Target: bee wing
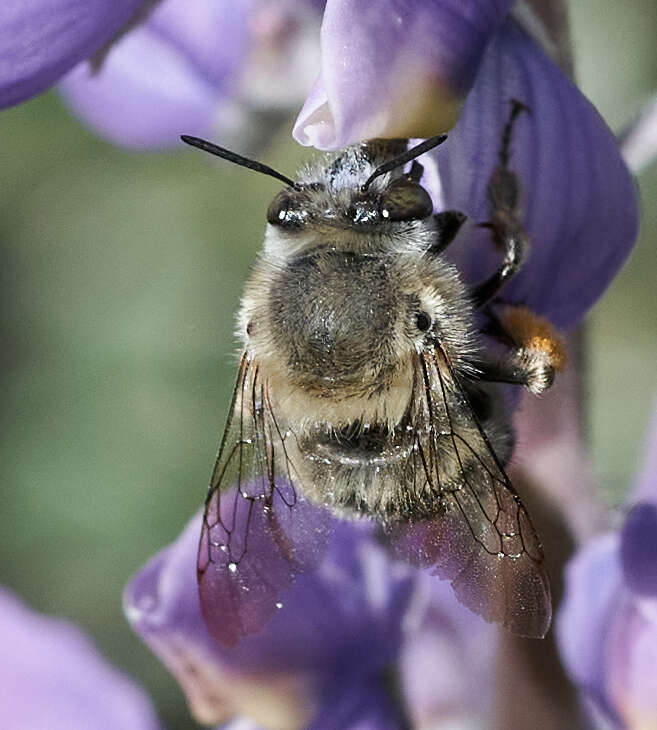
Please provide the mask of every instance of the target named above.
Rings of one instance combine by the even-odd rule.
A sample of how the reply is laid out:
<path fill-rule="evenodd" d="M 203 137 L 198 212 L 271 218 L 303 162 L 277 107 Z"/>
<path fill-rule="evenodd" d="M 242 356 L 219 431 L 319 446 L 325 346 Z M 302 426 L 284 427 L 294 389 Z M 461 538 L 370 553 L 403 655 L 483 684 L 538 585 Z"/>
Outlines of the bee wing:
<path fill-rule="evenodd" d="M 233 646 L 242 636 L 259 631 L 281 605 L 279 598 L 299 574 L 315 567 L 321 559 L 330 534 L 331 521 L 326 512 L 304 500 L 297 487 L 298 480 L 288 453 L 289 440 L 294 438 L 294 433 L 281 431 L 270 403 L 266 384 L 259 376 L 257 366 L 244 355 L 241 362 L 228 419 L 211 479 L 203 518 L 197 566 L 201 608 L 209 629 L 220 643 Z"/>
<path fill-rule="evenodd" d="M 394 550 L 400 556 L 416 564 L 430 566 L 439 577 L 450 580 L 459 600 L 486 620 L 501 623 L 515 634 L 530 637 L 543 637 L 549 628 L 551 617 L 551 600 L 548 576 L 543 565 L 543 555 L 539 539 L 526 510 L 506 475 L 472 409 L 444 352 L 438 350 L 434 356 L 421 356 L 421 397 L 419 421 L 425 425 L 417 430 L 416 452 L 431 493 L 440 495 L 440 513 L 432 519 L 396 524 L 391 527 Z"/>

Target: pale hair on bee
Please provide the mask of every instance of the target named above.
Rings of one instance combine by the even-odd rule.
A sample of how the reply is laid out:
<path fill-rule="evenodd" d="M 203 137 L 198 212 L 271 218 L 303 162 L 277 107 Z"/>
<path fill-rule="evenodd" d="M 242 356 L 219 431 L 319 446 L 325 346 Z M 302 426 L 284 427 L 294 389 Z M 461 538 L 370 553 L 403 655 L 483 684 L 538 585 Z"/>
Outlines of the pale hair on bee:
<path fill-rule="evenodd" d="M 499 158 L 488 185 L 490 220 L 484 223 L 501 253 L 501 264 L 485 281 L 470 287 L 443 253 L 460 231 L 466 216 L 457 211 L 434 212 L 431 197 L 422 185 L 423 167 L 416 158 L 447 139 L 442 134 L 408 150 L 407 140 L 370 140 L 321 157 L 293 180 L 268 167 L 197 138 L 183 136 L 184 141 L 233 162 L 277 178 L 286 185 L 268 207 L 264 245 L 245 288 L 237 323 L 243 351 L 233 400 L 207 498 L 199 558 L 200 584 L 211 570 L 239 573 L 240 563 L 248 559 L 247 534 L 254 508 L 270 513 L 277 498 L 293 511 L 297 493 L 343 518 L 367 517 L 376 521 L 395 555 L 450 579 L 462 603 L 522 636 L 543 636 L 550 624 L 551 600 L 540 542 L 527 513 L 505 472 L 515 442 L 509 410 L 497 383 L 521 384 L 537 395 L 549 387 L 564 360 L 564 348 L 550 324 L 524 307 L 500 303 L 498 294 L 519 269 L 528 254 L 528 239 L 520 216 L 520 184 L 510 166 L 512 130 L 525 105 L 514 100 L 502 135 Z M 235 516 L 239 499 L 248 506 L 248 520 L 238 529 Z M 221 505 L 222 494 L 232 489 L 231 506 Z M 283 556 L 287 548 L 282 537 L 278 546 Z"/>

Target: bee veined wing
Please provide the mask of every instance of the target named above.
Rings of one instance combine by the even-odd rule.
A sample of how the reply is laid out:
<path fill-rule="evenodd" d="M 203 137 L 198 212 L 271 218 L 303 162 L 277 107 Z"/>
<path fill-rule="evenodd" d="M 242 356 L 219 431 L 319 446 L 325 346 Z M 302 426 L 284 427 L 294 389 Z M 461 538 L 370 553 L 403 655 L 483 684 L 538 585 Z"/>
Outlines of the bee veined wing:
<path fill-rule="evenodd" d="M 397 555 L 413 563 L 431 568 L 439 577 L 450 580 L 457 596 L 462 603 L 488 621 L 501 623 L 515 634 L 528 637 L 543 637 L 549 628 L 551 619 L 551 600 L 548 576 L 543 565 L 543 555 L 539 539 L 524 506 L 511 484 L 490 443 L 473 412 L 446 355 L 439 348 L 434 355 L 421 357 L 421 404 L 423 428 L 418 430 L 416 448 L 428 487 L 439 501 L 436 515 L 430 519 L 396 523 L 390 528 L 393 548 Z"/>
<path fill-rule="evenodd" d="M 259 376 L 257 366 L 244 355 L 241 362 L 227 423 L 212 476 L 205 506 L 197 563 L 199 590 L 202 611 L 207 625 L 216 640 L 225 645 L 234 645 L 243 636 L 259 631 L 282 605 L 279 599 L 298 574 L 313 569 L 321 559 L 330 535 L 332 521 L 327 512 L 306 501 L 297 488 L 294 467 L 288 455 L 289 440 L 295 436 L 280 429 L 268 398 L 267 385 Z"/>

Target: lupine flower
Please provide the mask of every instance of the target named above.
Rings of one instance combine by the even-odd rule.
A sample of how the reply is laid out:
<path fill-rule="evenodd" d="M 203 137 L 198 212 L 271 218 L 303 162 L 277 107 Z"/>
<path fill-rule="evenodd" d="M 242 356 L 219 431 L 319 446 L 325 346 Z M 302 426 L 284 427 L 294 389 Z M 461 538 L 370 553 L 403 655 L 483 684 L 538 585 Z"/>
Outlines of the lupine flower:
<path fill-rule="evenodd" d="M 568 565 L 566 575 L 566 594 L 557 625 L 560 648 L 568 671 L 581 691 L 587 709 L 602 727 L 648 730 L 657 726 L 657 419 L 649 441 L 646 462 L 630 500 L 632 506 L 620 530 L 601 535 L 587 542 Z"/>
<path fill-rule="evenodd" d="M 0 664 L 0 726 L 5 730 L 156 730 L 161 727 L 148 698 L 132 681 L 108 664 L 87 637 L 77 628 L 68 622 L 35 613 L 5 589 L 0 589 L 0 643 L 2 647 L 2 660 Z"/>
<path fill-rule="evenodd" d="M 513 0 L 471 1 L 448 0 L 438 3 L 384 0 L 365 5 L 347 0 L 329 0 L 326 5 L 321 34 L 322 68 L 296 123 L 294 133 L 300 143 L 330 150 L 364 139 L 380 137 L 428 137 L 453 126 L 463 99 L 473 84 L 483 52 L 497 25 L 501 24 Z"/>
<path fill-rule="evenodd" d="M 0 10 L 0 107 L 13 105 L 43 91 L 69 73 L 59 88 L 74 111 L 100 134 L 119 145 L 137 148 L 164 148 L 178 145 L 181 131 L 208 136 L 222 133 L 223 141 L 235 134 L 234 144 L 245 148 L 267 140 L 286 114 L 301 103 L 319 64 L 316 39 L 323 3 L 319 0 L 235 0 L 229 3 L 212 0 L 121 0 L 115 3 L 58 1 L 29 3 L 7 0 Z M 254 127 L 253 120 L 262 117 L 261 124 Z"/>
<path fill-rule="evenodd" d="M 299 576 L 279 598 L 279 608 L 263 630 L 229 648 L 213 639 L 201 614 L 195 570 L 200 519 L 198 514 L 174 543 L 152 558 L 130 583 L 125 592 L 125 611 L 132 625 L 176 676 L 187 696 L 191 710 L 198 720 L 209 723 L 240 717 L 237 727 L 344 729 L 394 730 L 404 727 L 404 713 L 416 728 L 441 727 L 438 723 L 484 716 L 490 697 L 486 679 L 491 658 L 491 627 L 458 604 L 447 585 L 404 564 L 392 562 L 384 549 L 373 540 L 368 524 L 336 520 L 326 555 L 315 572 Z M 250 533 L 256 546 L 267 536 L 262 524 L 255 524 Z M 230 624 L 230 609 L 219 603 L 215 625 L 220 621 L 222 608 Z M 269 576 L 264 572 L 260 581 L 266 583 Z M 225 640 L 225 627 L 218 630 Z M 255 580 L 249 588 L 259 589 Z"/>
<path fill-rule="evenodd" d="M 137 148 L 162 148 L 178 146 L 181 132 L 208 137 L 221 136 L 223 144 L 231 143 L 242 148 L 251 146 L 252 138 L 261 145 L 268 140 L 282 118 L 293 108 L 299 105 L 317 67 L 317 48 L 313 38 L 320 21 L 320 8 L 308 0 L 235 0 L 231 2 L 212 0 L 162 0 L 145 21 L 128 32 L 114 44 L 98 70 L 83 62 L 60 83 L 60 91 L 77 115 L 103 136 L 119 145 Z M 263 115 L 262 125 L 251 130 L 258 115 Z"/>
<path fill-rule="evenodd" d="M 79 62 L 97 52 L 107 43 L 143 9 L 153 4 L 153 0 L 118 0 L 108 3 L 103 0 L 32 0 L 28 3 L 21 0 L 4 0 L 0 8 L 0 108 L 16 104 L 48 88 Z"/>

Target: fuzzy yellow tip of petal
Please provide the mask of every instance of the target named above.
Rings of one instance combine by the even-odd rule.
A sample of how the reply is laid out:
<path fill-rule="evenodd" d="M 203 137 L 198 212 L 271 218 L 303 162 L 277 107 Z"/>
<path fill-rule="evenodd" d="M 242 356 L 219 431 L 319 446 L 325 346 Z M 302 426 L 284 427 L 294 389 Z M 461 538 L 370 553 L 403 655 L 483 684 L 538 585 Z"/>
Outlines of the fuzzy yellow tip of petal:
<path fill-rule="evenodd" d="M 424 139 L 450 130 L 458 120 L 464 99 L 459 96 L 442 81 L 437 78 L 418 71 L 415 76 L 411 75 L 413 82 L 408 84 L 409 73 L 405 70 L 403 83 L 393 84 L 395 91 L 395 103 L 387 112 L 385 121 L 379 137 L 388 138 L 415 138 Z"/>
<path fill-rule="evenodd" d="M 536 314 L 526 307 L 507 306 L 502 314 L 501 319 L 504 326 L 516 344 L 529 350 L 544 352 L 549 359 L 552 366 L 556 371 L 562 371 L 567 360 L 565 345 L 553 326 L 547 319 Z"/>

